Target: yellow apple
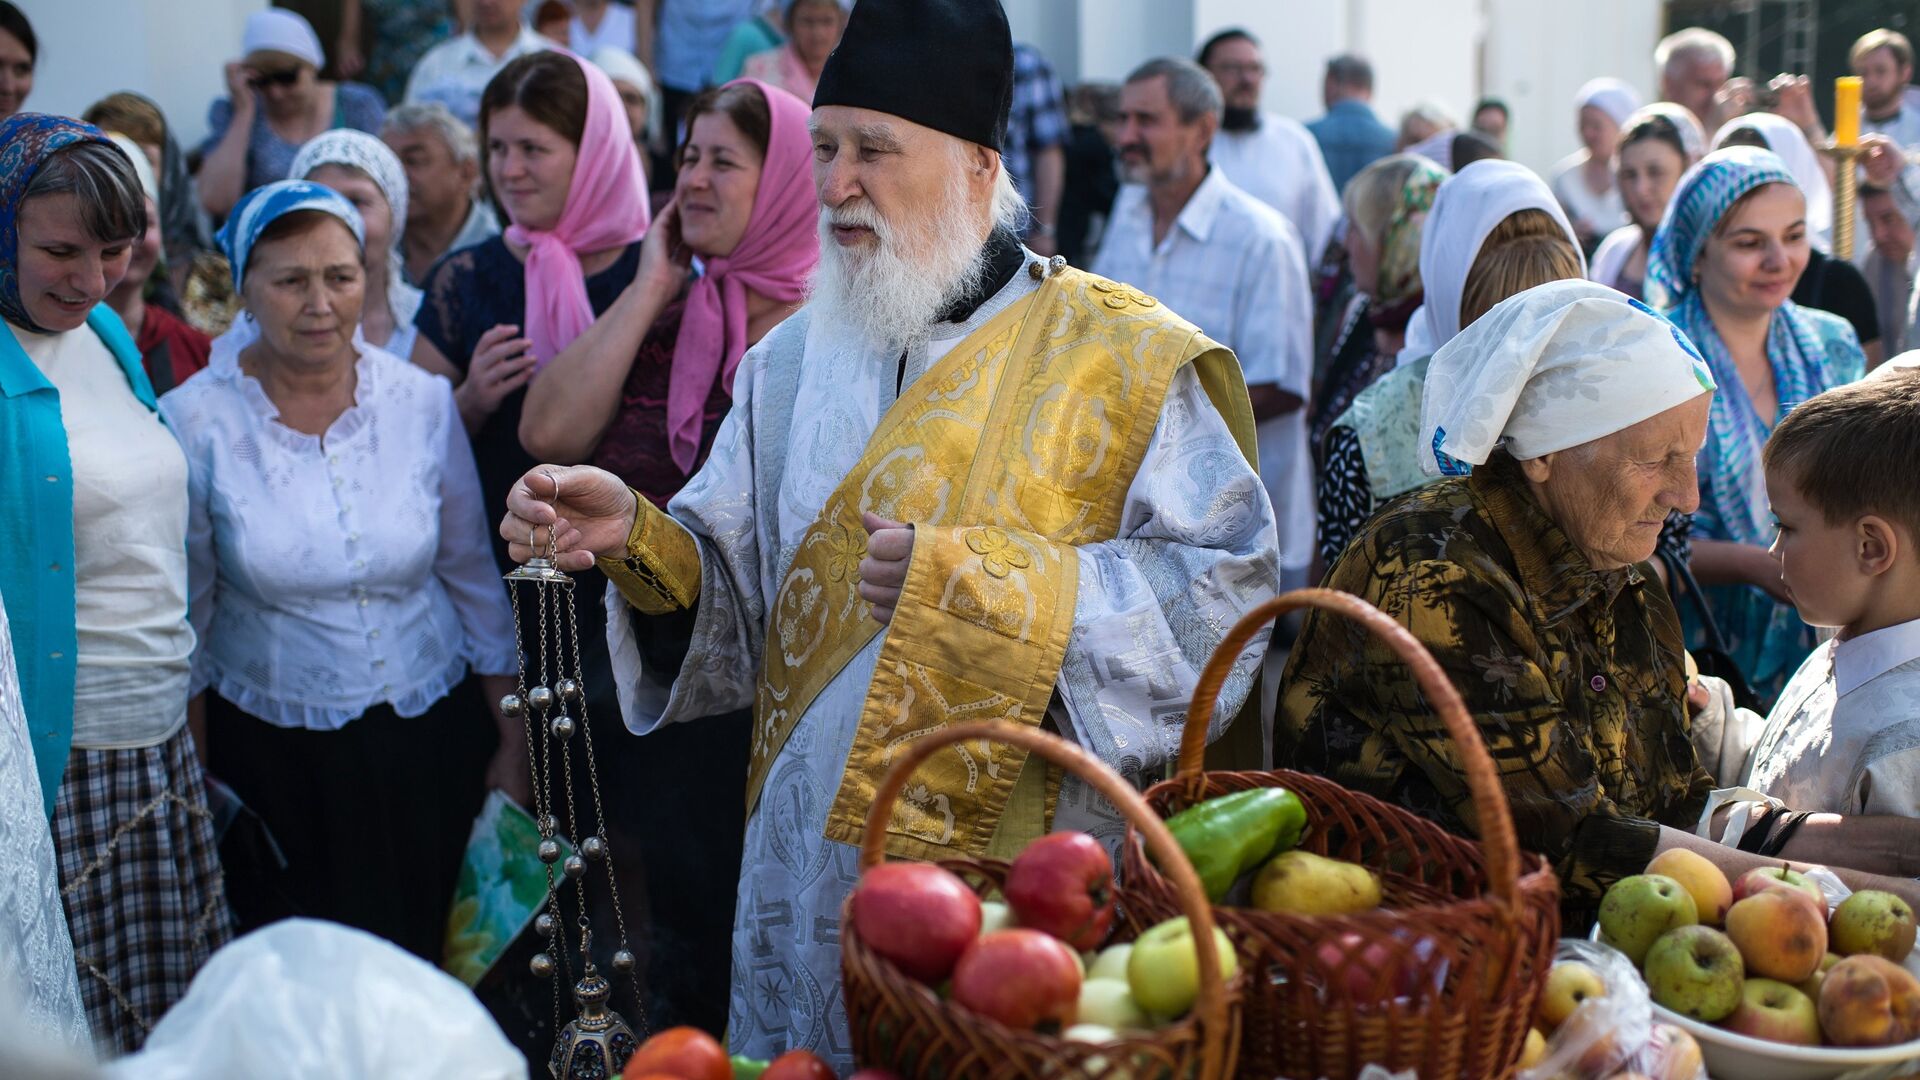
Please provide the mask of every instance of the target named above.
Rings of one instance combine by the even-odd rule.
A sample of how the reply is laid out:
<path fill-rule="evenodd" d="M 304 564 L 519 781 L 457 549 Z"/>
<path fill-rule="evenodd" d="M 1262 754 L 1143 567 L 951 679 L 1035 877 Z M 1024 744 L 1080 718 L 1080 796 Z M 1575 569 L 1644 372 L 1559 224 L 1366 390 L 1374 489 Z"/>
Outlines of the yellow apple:
<path fill-rule="evenodd" d="M 1563 961 L 1553 965 L 1546 981 L 1538 1009 L 1538 1020 L 1545 1030 L 1554 1031 L 1586 1000 L 1607 996 L 1606 986 L 1597 971 L 1587 964 L 1577 961 Z"/>

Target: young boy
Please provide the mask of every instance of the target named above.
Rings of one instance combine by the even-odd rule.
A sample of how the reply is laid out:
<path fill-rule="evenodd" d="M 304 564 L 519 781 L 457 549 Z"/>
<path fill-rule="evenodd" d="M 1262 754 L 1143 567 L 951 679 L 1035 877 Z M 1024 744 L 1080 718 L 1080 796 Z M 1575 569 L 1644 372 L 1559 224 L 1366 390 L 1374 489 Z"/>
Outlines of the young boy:
<path fill-rule="evenodd" d="M 1813 626 L 1836 628 L 1837 635 L 1814 650 L 1788 683 L 1768 718 L 1749 759 L 1746 786 L 1798 810 L 1844 814 L 1920 816 L 1920 369 L 1901 368 L 1818 395 L 1781 418 L 1764 452 L 1766 486 L 1779 529 L 1771 550 L 1799 615 Z"/>

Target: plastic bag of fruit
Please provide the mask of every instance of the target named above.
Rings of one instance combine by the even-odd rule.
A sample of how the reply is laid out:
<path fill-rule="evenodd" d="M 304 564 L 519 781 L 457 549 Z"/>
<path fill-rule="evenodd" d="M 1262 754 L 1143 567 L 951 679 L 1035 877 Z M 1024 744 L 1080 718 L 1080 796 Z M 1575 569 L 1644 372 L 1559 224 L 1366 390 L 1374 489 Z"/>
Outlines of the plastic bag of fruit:
<path fill-rule="evenodd" d="M 1605 1080 L 1625 1074 L 1661 1080 L 1707 1080 L 1699 1049 L 1691 1036 L 1673 1026 L 1653 1023 L 1647 985 L 1629 959 L 1616 950 L 1584 940 L 1563 939 L 1558 946 L 1522 1061 L 1520 1080 Z"/>

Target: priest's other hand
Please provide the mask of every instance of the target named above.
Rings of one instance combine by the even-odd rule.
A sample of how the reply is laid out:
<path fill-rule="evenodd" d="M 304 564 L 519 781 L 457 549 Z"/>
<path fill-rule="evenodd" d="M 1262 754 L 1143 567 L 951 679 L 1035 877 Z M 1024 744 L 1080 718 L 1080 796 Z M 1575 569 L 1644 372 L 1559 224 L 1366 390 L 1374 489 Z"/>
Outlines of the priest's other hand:
<path fill-rule="evenodd" d="M 529 471 L 510 490 L 499 534 L 509 542 L 509 557 L 522 564 L 536 555 L 544 555 L 557 537 L 555 563 L 559 569 L 576 572 L 591 568 L 596 557 L 622 558 L 638 510 L 637 497 L 617 476 L 596 467 L 541 465 Z"/>
<path fill-rule="evenodd" d="M 872 618 L 883 624 L 889 623 L 900 598 L 912 551 L 914 532 L 912 526 L 888 520 L 870 512 L 863 512 L 863 524 L 869 536 L 866 556 L 859 565 L 860 582 L 858 589 L 860 596 L 870 604 Z"/>

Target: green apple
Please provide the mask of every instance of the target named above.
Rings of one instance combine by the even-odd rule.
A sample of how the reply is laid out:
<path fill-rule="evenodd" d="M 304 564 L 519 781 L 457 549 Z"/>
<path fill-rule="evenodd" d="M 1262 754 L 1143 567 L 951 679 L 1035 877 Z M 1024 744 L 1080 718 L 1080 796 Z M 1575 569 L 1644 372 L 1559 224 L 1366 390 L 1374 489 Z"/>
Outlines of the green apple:
<path fill-rule="evenodd" d="M 1643 874 L 1624 878 L 1614 884 L 1603 897 L 1598 916 L 1602 942 L 1622 952 L 1637 966 L 1641 965 L 1654 941 L 1670 930 L 1699 923 L 1697 907 L 1691 894 L 1673 878 L 1656 874 Z"/>
<path fill-rule="evenodd" d="M 1132 943 L 1122 943 L 1109 946 L 1100 952 L 1088 966 L 1086 974 L 1087 979 L 1112 979 L 1126 982 L 1128 962 L 1133 949 Z"/>
<path fill-rule="evenodd" d="M 1108 978 L 1094 978 L 1082 983 L 1077 1012 L 1078 1022 L 1102 1025 L 1116 1029 L 1143 1029 L 1150 1026 L 1147 1016 L 1134 1001 L 1130 987 L 1126 982 Z"/>
<path fill-rule="evenodd" d="M 1714 1022 L 1729 1016 L 1741 1003 L 1745 977 L 1744 962 L 1735 944 L 1723 932 L 1696 924 L 1666 931 L 1647 950 L 1644 974 L 1653 1002 L 1699 1021 Z"/>
<path fill-rule="evenodd" d="M 1157 924 L 1137 938 L 1127 964 L 1127 978 L 1136 1005 L 1157 1017 L 1172 1018 L 1185 1014 L 1197 999 L 1199 984 L 1199 953 L 1186 917 L 1182 916 Z M 1237 962 L 1230 938 L 1216 926 L 1214 933 L 1223 979 L 1231 978 L 1237 972 Z"/>
<path fill-rule="evenodd" d="M 1847 956 L 1865 953 L 1881 956 L 1895 963 L 1902 963 L 1913 950 L 1916 938 L 1916 922 L 1914 910 L 1903 900 L 1893 894 L 1877 890 L 1861 890 L 1842 901 L 1832 913 L 1830 926 L 1833 951 Z"/>

